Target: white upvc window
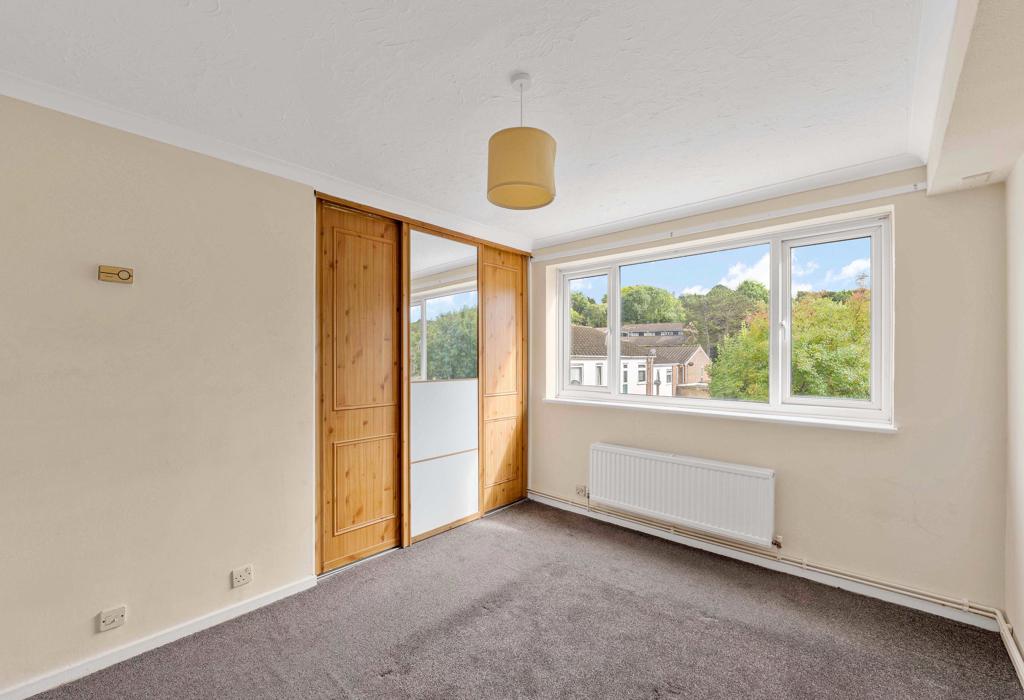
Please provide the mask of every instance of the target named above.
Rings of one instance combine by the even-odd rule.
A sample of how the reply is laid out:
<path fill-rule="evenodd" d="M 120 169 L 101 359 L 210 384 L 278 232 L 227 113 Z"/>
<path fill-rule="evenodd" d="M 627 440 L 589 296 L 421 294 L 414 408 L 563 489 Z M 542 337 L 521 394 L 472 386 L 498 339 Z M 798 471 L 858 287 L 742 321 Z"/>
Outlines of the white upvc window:
<path fill-rule="evenodd" d="M 884 430 L 893 429 L 893 294 L 894 278 L 892 209 L 886 209 L 682 243 L 653 252 L 602 257 L 599 264 L 575 262 L 559 268 L 560 323 L 558 399 L 613 403 L 618 405 Z M 652 389 L 630 388 L 629 374 L 620 358 L 653 352 L 655 364 L 663 347 L 678 337 L 679 345 L 700 345 L 713 360 L 705 373 L 711 380 L 692 379 L 685 396 L 659 395 Z M 624 366 L 622 383 L 591 382 L 595 387 L 570 383 L 571 343 L 593 350 L 595 338 L 604 337 L 608 366 Z M 675 327 L 659 327 L 658 345 L 639 344 L 644 338 L 621 334 L 623 324 L 670 323 Z M 646 365 L 640 362 L 634 380 L 646 385 Z"/>
<path fill-rule="evenodd" d="M 476 335 L 477 293 L 474 282 L 448 285 L 415 295 L 410 300 L 409 313 L 410 381 L 446 381 L 477 378 L 477 339 Z M 461 317 L 464 321 L 468 314 L 469 323 L 455 323 L 454 327 L 449 324 L 443 334 L 447 342 L 439 346 L 431 340 L 434 324 L 442 323 L 442 328 Z"/>

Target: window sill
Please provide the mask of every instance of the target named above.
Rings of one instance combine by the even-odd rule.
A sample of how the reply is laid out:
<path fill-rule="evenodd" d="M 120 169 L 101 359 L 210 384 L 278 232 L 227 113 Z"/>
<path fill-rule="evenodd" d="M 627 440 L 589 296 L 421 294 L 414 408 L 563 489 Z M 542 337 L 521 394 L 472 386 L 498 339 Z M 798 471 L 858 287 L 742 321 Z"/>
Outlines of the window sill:
<path fill-rule="evenodd" d="M 718 409 L 714 408 L 695 408 L 687 406 L 673 406 L 651 403 L 641 403 L 580 398 L 555 397 L 542 399 L 544 403 L 560 405 L 573 405 L 676 414 L 684 414 L 716 418 L 721 418 L 828 428 L 890 434 L 898 433 L 898 429 L 894 424 L 878 421 L 810 416 L 789 415 L 751 411 Z"/>

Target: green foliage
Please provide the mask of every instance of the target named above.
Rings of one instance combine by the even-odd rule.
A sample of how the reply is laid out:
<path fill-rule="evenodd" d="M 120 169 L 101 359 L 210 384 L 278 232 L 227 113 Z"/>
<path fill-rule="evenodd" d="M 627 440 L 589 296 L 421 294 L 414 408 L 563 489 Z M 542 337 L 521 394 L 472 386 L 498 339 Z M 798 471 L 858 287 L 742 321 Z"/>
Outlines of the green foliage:
<path fill-rule="evenodd" d="M 477 377 L 477 310 L 475 306 L 445 313 L 427 321 L 427 379 L 432 381 L 470 378 Z"/>
<path fill-rule="evenodd" d="M 686 320 L 686 313 L 680 300 L 667 290 L 649 285 L 633 285 L 622 288 L 620 295 L 621 323 L 626 324 L 671 322 L 681 322 Z"/>
<path fill-rule="evenodd" d="M 870 327 L 870 292 L 863 288 L 850 293 L 846 301 L 837 301 L 830 293 L 806 294 L 799 297 L 793 304 L 792 334 L 793 340 L 792 390 L 796 395 L 866 399 L 870 398 L 870 368 L 871 350 Z"/>
<path fill-rule="evenodd" d="M 769 372 L 769 323 L 767 311 L 759 311 L 737 332 L 724 338 L 718 347 L 718 357 L 710 367 L 709 393 L 712 398 L 724 398 L 741 399 L 765 402 L 768 398 Z"/>
<path fill-rule="evenodd" d="M 723 285 L 717 285 L 704 295 L 694 294 L 685 295 L 680 299 L 687 317 L 697 334 L 697 338 L 712 359 L 716 359 L 723 339 L 728 335 L 738 333 L 749 315 L 767 309 L 768 289 L 759 283 L 750 280 L 742 282 L 735 291 Z"/>
<path fill-rule="evenodd" d="M 795 395 L 863 399 L 870 398 L 870 292 L 864 288 L 849 292 L 826 292 L 802 293 L 794 300 L 792 314 L 792 391 Z M 724 337 L 718 348 L 718 356 L 711 368 L 710 395 L 714 397 L 766 401 L 768 396 L 768 366 L 769 332 L 767 311 L 759 311 L 748 319 L 739 330 Z"/>
<path fill-rule="evenodd" d="M 737 286 L 736 293 L 744 296 L 756 302 L 760 302 L 767 305 L 769 301 L 769 290 L 765 285 L 757 281 L 748 279 L 743 281 Z"/>
<path fill-rule="evenodd" d="M 412 377 L 420 377 L 422 369 L 422 355 L 421 351 L 422 333 L 423 325 L 422 321 L 417 321 L 410 324 L 410 372 Z"/>
<path fill-rule="evenodd" d="M 607 308 L 606 297 L 600 304 L 580 291 L 576 291 L 571 294 L 570 312 L 572 324 L 593 327 L 607 327 Z"/>
<path fill-rule="evenodd" d="M 804 291 L 798 292 L 797 297 L 798 301 L 808 297 L 817 297 L 830 299 L 837 302 L 842 303 L 849 301 L 854 293 L 854 290 L 840 290 L 838 291 L 824 291 L 812 292 Z"/>

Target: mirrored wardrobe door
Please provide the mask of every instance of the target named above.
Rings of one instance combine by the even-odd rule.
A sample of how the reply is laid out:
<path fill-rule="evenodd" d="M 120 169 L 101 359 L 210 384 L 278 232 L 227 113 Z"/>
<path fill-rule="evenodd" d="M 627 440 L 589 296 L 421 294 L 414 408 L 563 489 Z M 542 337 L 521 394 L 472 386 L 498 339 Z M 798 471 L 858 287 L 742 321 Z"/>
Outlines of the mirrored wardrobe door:
<path fill-rule="evenodd" d="M 413 542 L 471 520 L 479 515 L 479 406 L 478 363 L 479 332 L 476 247 L 419 230 L 411 230 L 409 248 L 409 411 L 410 525 Z"/>

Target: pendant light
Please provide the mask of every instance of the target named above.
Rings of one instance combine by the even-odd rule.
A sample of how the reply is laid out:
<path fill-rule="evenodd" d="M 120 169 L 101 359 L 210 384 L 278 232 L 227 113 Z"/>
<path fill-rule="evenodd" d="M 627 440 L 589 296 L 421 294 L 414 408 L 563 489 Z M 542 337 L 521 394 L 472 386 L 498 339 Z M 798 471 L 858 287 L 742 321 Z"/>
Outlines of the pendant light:
<path fill-rule="evenodd" d="M 543 130 L 523 126 L 523 93 L 530 87 L 530 76 L 525 73 L 515 73 L 510 80 L 520 96 L 520 126 L 504 129 L 493 134 L 489 140 L 487 197 L 490 202 L 500 207 L 519 210 L 536 209 L 550 204 L 555 196 L 554 166 L 556 149 L 556 142 L 552 136 Z"/>

